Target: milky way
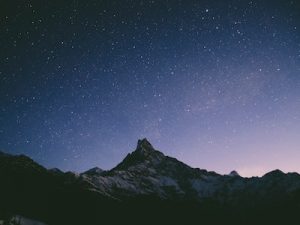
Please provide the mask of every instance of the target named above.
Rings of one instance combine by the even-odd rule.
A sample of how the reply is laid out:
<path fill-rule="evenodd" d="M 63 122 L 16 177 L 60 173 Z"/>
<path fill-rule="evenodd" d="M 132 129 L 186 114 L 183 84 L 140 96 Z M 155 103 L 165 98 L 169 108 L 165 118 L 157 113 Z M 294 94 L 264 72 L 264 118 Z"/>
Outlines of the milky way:
<path fill-rule="evenodd" d="M 192 166 L 227 173 L 234 169 L 244 176 L 259 175 L 272 169 L 278 168 L 284 171 L 300 171 L 300 5 L 297 1 L 102 1 L 13 1 L 0 2 L 0 148 L 4 151 L 15 154 L 26 154 L 47 167 L 58 167 L 64 170 L 80 171 L 96 166 L 106 169 L 113 167 L 129 152 L 134 149 L 138 138 L 147 137 L 156 148 Z"/>

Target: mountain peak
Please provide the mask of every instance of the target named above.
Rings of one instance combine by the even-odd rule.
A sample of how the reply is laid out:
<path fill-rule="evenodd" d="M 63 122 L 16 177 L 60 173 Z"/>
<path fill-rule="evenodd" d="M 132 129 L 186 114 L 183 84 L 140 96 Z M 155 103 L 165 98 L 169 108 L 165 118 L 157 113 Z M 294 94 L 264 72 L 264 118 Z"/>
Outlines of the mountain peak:
<path fill-rule="evenodd" d="M 240 177 L 239 173 L 236 171 L 234 170 L 230 172 L 229 176 L 234 177 Z"/>
<path fill-rule="evenodd" d="M 165 157 L 164 154 L 154 149 L 154 148 L 149 141 L 145 138 L 138 141 L 136 149 L 136 150 L 131 153 L 129 153 L 121 163 L 116 166 L 113 170 L 120 169 L 124 169 L 141 163 L 150 162 L 153 164 L 157 164 L 158 163 Z"/>
<path fill-rule="evenodd" d="M 147 150 L 154 150 L 154 149 L 150 142 L 145 138 L 143 139 L 139 139 L 138 141 L 136 150 L 142 149 Z"/>
<path fill-rule="evenodd" d="M 283 176 L 286 174 L 284 172 L 278 169 L 271 171 L 265 174 L 263 177 L 278 177 Z"/>
<path fill-rule="evenodd" d="M 94 167 L 94 168 L 88 170 L 81 174 L 92 175 L 101 175 L 104 171 L 104 170 L 98 167 Z"/>

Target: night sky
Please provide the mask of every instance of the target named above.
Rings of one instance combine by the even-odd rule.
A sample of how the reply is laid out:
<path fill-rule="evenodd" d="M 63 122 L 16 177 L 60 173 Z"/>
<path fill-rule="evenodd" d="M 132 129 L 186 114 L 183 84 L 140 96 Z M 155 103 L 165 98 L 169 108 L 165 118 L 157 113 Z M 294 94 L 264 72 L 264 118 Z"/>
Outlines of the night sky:
<path fill-rule="evenodd" d="M 215 171 L 223 174 L 235 169 L 243 176 L 261 175 L 273 169 L 300 172 L 300 1 L 281 0 L 183 1 L 127 1 L 123 0 L 93 1 L 32 1 L 2 0 L 0 4 L 0 149 L 11 154 L 25 154 L 48 168 L 57 167 L 63 170 L 82 171 L 95 166 L 110 170 L 135 148 L 138 139 L 145 137 L 159 150 L 192 166 Z"/>

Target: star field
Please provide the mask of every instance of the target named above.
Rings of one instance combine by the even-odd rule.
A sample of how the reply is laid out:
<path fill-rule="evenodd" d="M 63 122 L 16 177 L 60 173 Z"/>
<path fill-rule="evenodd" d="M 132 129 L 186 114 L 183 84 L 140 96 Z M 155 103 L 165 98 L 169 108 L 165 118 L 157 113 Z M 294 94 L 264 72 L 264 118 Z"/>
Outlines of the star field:
<path fill-rule="evenodd" d="M 300 172 L 299 161 L 300 153 L 300 5 L 298 1 L 275 0 L 249 1 L 244 0 L 218 1 L 85 1 L 73 0 L 69 1 L 1 1 L 0 9 L 0 149 L 13 154 L 25 154 L 47 167 L 58 167 L 64 170 L 81 171 L 96 166 L 106 169 L 113 167 L 130 151 L 134 149 L 138 138 L 147 137 L 156 148 L 192 166 L 227 173 L 234 169 L 244 176 L 260 175 L 275 168 Z"/>

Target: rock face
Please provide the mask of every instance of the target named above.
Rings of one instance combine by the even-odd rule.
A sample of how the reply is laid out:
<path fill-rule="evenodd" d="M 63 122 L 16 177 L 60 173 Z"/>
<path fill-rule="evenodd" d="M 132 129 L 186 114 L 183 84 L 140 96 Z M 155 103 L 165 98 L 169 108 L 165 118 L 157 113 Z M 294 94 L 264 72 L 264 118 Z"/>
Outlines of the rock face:
<path fill-rule="evenodd" d="M 82 178 L 92 184 L 94 188 L 120 199 L 131 196 L 146 195 L 153 195 L 165 199 L 178 199 L 196 197 L 198 193 L 194 190 L 192 186 L 197 184 L 196 179 L 200 180 L 206 176 L 210 176 L 216 178 L 221 176 L 214 173 L 210 173 L 204 170 L 194 169 L 184 164 L 173 158 L 166 156 L 162 153 L 154 149 L 152 145 L 145 139 L 138 141 L 137 147 L 135 151 L 127 155 L 123 161 L 111 170 L 101 174 L 96 175 L 82 174 Z"/>
<path fill-rule="evenodd" d="M 232 171 L 229 175 L 220 175 L 214 172 L 210 172 L 196 168 L 192 168 L 174 158 L 169 157 L 154 149 L 147 139 L 139 140 L 135 151 L 127 155 L 123 161 L 111 170 L 95 174 L 90 174 L 86 173 L 81 174 L 81 178 L 89 183 L 94 189 L 120 200 L 140 196 L 155 196 L 161 199 L 174 200 L 191 200 L 200 202 L 205 199 L 212 198 L 217 201 L 224 202 L 231 201 L 238 202 L 241 198 L 241 193 L 245 191 L 249 194 L 256 198 L 261 197 L 262 199 L 274 193 L 265 190 L 266 188 L 275 192 L 284 191 L 287 185 L 291 185 L 288 190 L 300 188 L 300 176 L 297 174 L 287 174 L 277 171 L 273 171 L 261 178 L 242 178 L 236 171 Z M 267 185 L 271 181 L 274 187 Z"/>
<path fill-rule="evenodd" d="M 97 167 L 80 174 L 69 172 L 64 173 L 58 169 L 48 170 L 24 155 L 16 156 L 0 153 L 0 221 L 4 216 L 7 220 L 13 215 L 20 215 L 50 224 L 120 224 L 124 222 L 134 224 L 157 224 L 182 224 L 200 219 L 204 224 L 219 224 L 225 221 L 231 224 L 270 224 L 283 223 L 299 224 L 297 220 L 300 207 L 300 175 L 296 173 L 284 173 L 278 170 L 267 173 L 263 177 L 243 178 L 234 170 L 228 175 L 223 175 L 196 168 L 192 168 L 174 158 L 165 155 L 153 147 L 146 138 L 138 141 L 136 149 L 125 157 L 123 161 L 111 170 L 105 171 Z M 148 212 L 152 212 L 150 219 Z M 133 218 L 131 212 L 135 212 Z M 143 219 L 147 217 L 147 222 Z"/>

